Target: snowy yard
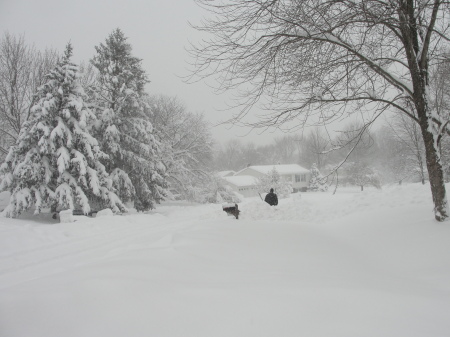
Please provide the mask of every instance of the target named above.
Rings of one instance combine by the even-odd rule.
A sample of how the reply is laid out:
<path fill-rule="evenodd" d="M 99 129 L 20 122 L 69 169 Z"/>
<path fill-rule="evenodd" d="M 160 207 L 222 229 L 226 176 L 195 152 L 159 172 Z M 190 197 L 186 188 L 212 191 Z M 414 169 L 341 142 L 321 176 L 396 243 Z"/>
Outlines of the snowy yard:
<path fill-rule="evenodd" d="M 450 336 L 450 222 L 435 222 L 429 185 L 388 186 L 380 191 L 339 190 L 334 196 L 329 193 L 304 193 L 280 200 L 280 205 L 271 208 L 259 199 L 248 199 L 240 204 L 241 214 L 239 220 L 225 214 L 219 205 L 164 204 L 148 214 L 135 214 L 94 218 L 78 217 L 76 223 L 62 224 L 46 216 L 16 219 L 0 218 L 0 337 L 111 337 L 118 336 L 193 337 L 334 336 L 419 337 Z"/>

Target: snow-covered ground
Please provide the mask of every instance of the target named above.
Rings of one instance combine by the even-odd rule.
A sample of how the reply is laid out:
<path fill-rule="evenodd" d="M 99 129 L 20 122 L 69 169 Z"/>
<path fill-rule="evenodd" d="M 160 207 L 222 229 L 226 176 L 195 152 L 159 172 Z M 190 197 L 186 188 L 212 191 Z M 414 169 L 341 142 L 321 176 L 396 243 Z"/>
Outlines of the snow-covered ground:
<path fill-rule="evenodd" d="M 61 224 L 45 215 L 18 219 L 0 218 L 0 337 L 122 337 L 126 336 L 185 337 L 341 336 L 414 337 L 450 336 L 450 222 L 440 223 L 434 221 L 429 185 L 387 186 L 380 191 L 339 190 L 334 196 L 329 193 L 305 193 L 281 200 L 279 206 L 271 208 L 259 199 L 248 199 L 239 205 L 242 212 L 239 220 L 225 214 L 219 205 L 166 204 L 149 213 L 92 218 L 76 217 L 77 222 Z"/>

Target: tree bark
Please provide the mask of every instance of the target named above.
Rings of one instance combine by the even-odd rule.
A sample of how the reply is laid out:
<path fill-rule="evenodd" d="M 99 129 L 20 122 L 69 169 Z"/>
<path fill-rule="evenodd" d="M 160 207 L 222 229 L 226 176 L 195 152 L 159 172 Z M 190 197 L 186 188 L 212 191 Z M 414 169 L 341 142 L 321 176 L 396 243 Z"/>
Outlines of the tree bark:
<path fill-rule="evenodd" d="M 443 221 L 447 219 L 449 215 L 449 208 L 446 196 L 446 191 L 443 170 L 438 151 L 435 145 L 435 138 L 432 132 L 428 131 L 428 123 L 421 122 L 421 128 L 426 150 L 426 161 L 429 177 L 430 184 L 434 206 L 435 217 L 437 221 Z"/>
<path fill-rule="evenodd" d="M 417 156 L 420 168 L 421 180 L 421 181 L 424 186 L 425 182 L 425 171 L 423 163 L 423 158 L 421 154 L 419 149 L 417 149 Z"/>

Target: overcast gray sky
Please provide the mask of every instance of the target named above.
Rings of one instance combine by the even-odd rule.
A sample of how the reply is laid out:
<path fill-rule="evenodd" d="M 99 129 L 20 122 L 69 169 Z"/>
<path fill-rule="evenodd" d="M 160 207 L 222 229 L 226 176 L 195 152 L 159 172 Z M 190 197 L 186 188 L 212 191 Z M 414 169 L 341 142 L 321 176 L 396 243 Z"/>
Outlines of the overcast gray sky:
<path fill-rule="evenodd" d="M 95 53 L 94 47 L 105 40 L 108 35 L 116 28 L 120 28 L 129 39 L 135 56 L 141 58 L 151 81 L 147 88 L 148 93 L 176 96 L 185 103 L 189 111 L 203 113 L 209 122 L 216 124 L 230 117 L 232 112 L 226 111 L 228 95 L 217 95 L 205 83 L 187 84 L 179 77 L 187 74 L 188 58 L 185 48 L 189 42 L 198 39 L 198 33 L 189 26 L 188 22 L 197 23 L 205 13 L 191 0 L 171 1 L 159 0 L 6 0 L 0 0 L 0 33 L 7 31 L 15 35 L 24 34 L 27 43 L 34 44 L 39 50 L 49 46 L 61 52 L 70 40 L 74 48 L 74 60 L 78 62 L 91 59 Z M 221 126 L 213 129 L 214 136 L 220 142 L 244 135 L 249 131 L 234 127 L 230 129 Z M 260 136 L 254 130 L 250 135 L 243 137 L 242 141 L 252 141 L 259 144 L 268 144 L 274 137 L 273 133 L 266 133 Z"/>

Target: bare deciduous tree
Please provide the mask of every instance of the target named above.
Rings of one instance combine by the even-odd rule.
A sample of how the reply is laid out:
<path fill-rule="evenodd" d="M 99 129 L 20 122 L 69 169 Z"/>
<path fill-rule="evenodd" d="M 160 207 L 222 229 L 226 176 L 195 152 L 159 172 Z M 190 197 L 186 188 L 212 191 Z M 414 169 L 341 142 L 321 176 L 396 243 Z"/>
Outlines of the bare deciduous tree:
<path fill-rule="evenodd" d="M 383 125 L 377 133 L 377 140 L 379 151 L 377 158 L 377 163 L 379 166 L 382 173 L 384 182 L 395 182 L 400 184 L 404 181 L 412 177 L 410 161 L 406 154 L 405 147 L 397 138 L 393 133 L 391 127 L 387 125 Z"/>
<path fill-rule="evenodd" d="M 0 40 L 0 138 L 1 142 L 0 147 L 0 152 L 4 154 L 8 152 L 8 147 L 15 141 L 22 125 L 28 118 L 31 108 L 35 102 L 34 94 L 37 90 L 45 81 L 45 77 L 56 63 L 58 56 L 56 52 L 52 50 L 38 51 L 32 46 L 27 46 L 23 36 L 16 37 L 6 32 Z"/>
<path fill-rule="evenodd" d="M 295 162 L 295 156 L 297 149 L 295 136 L 289 135 L 284 135 L 286 136 L 275 138 L 274 141 L 274 145 L 276 156 L 276 160 L 272 164 L 290 164 Z"/>
<path fill-rule="evenodd" d="M 441 0 L 365 0 L 361 1 L 347 0 L 195 0 L 212 13 L 211 17 L 206 19 L 198 29 L 211 34 L 211 38 L 193 48 L 196 69 L 194 75 L 198 78 L 217 77 L 220 89 L 242 87 L 245 99 L 241 102 L 244 106 L 236 120 L 243 122 L 250 107 L 260 100 L 264 100 L 270 112 L 264 116 L 253 126 L 265 127 L 285 125 L 289 128 L 299 128 L 311 121 L 318 123 L 328 123 L 345 117 L 355 111 L 372 117 L 365 122 L 370 125 L 384 110 L 393 109 L 409 117 L 419 124 L 425 145 L 427 163 L 436 219 L 441 222 L 449 217 L 449 211 L 438 147 L 444 133 L 448 132 L 448 120 L 436 112 L 430 103 L 429 86 L 429 67 L 445 56 L 440 52 L 448 42 L 448 3 Z M 413 107 L 413 112 L 406 105 Z"/>
<path fill-rule="evenodd" d="M 374 135 L 370 129 L 363 123 L 356 121 L 357 122 L 352 122 L 344 126 L 342 130 L 340 130 L 332 142 L 332 148 L 336 148 L 335 154 L 340 158 L 347 156 L 350 161 L 358 161 L 371 162 L 375 152 L 376 152 L 375 145 Z"/>
<path fill-rule="evenodd" d="M 330 147 L 330 140 L 328 136 L 318 127 L 314 127 L 304 139 L 302 143 L 303 147 L 303 158 L 306 162 L 307 167 L 311 167 L 315 163 L 318 169 L 322 169 L 326 162 L 327 151 Z"/>
<path fill-rule="evenodd" d="M 239 160 L 240 164 L 238 168 L 238 169 L 242 169 L 247 166 L 250 165 L 257 165 L 262 162 L 263 162 L 264 154 L 260 147 L 258 147 L 252 142 L 248 142 L 250 143 L 242 144 L 240 151 Z"/>
<path fill-rule="evenodd" d="M 240 139 L 232 139 L 224 144 L 216 153 L 216 169 L 221 170 L 232 170 L 236 171 L 240 170 L 249 164 L 257 164 L 254 162 L 249 162 L 247 157 L 244 159 L 242 154 L 245 150 L 245 146 Z"/>
<path fill-rule="evenodd" d="M 209 178 L 207 169 L 212 158 L 212 139 L 209 125 L 204 119 L 202 114 L 196 114 L 188 112 L 185 106 L 175 97 L 161 96 L 156 97 L 148 97 L 147 101 L 149 108 L 147 114 L 155 129 L 155 133 L 161 143 L 162 155 L 162 159 L 167 169 L 170 179 L 177 185 L 176 189 L 186 195 L 190 194 L 190 190 L 196 183 Z"/>
<path fill-rule="evenodd" d="M 397 114 L 388 124 L 391 131 L 396 141 L 402 145 L 402 155 L 405 156 L 408 174 L 418 174 L 423 185 L 425 182 L 426 176 L 425 149 L 419 125 L 405 115 Z"/>
<path fill-rule="evenodd" d="M 98 72 L 91 62 L 81 62 L 79 66 L 79 75 L 80 83 L 82 87 L 87 94 L 91 96 L 94 96 L 95 86 L 97 85 L 98 77 Z"/>

